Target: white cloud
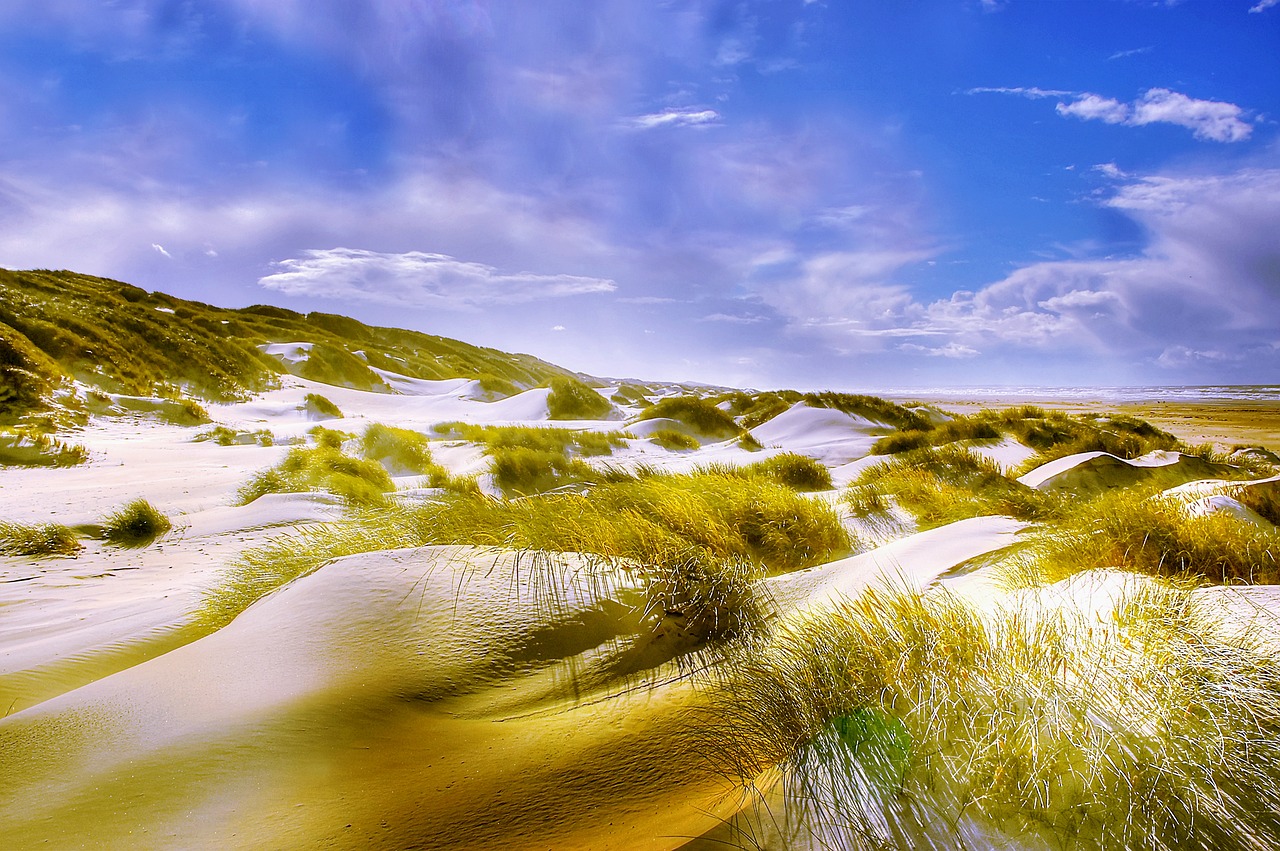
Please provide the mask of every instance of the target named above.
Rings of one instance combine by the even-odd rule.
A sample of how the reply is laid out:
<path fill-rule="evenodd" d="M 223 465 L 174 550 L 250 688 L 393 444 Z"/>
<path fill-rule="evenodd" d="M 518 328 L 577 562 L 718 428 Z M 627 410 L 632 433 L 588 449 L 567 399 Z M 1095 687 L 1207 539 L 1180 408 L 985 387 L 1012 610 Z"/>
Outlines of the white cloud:
<path fill-rule="evenodd" d="M 434 306 L 457 309 L 488 305 L 524 303 L 544 299 L 615 291 L 615 283 L 604 279 L 566 275 L 547 275 L 522 272 L 507 275 L 488 265 L 460 260 L 445 255 L 416 252 L 392 254 L 353 249 L 304 250 L 301 258 L 286 259 L 272 264 L 281 270 L 258 280 L 259 285 L 285 294 L 417 306 Z"/>
<path fill-rule="evenodd" d="M 1260 13 L 1280 3 L 1280 0 L 1261 0 L 1248 10 L 1251 13 Z"/>
<path fill-rule="evenodd" d="M 1079 358 L 1080 364 L 1130 364 L 1136 369 L 1153 364 L 1185 370 L 1253 370 L 1254 375 L 1280 368 L 1280 353 L 1273 345 L 1280 308 L 1280 257 L 1272 238 L 1280 227 L 1280 169 L 1246 169 L 1233 174 L 1132 178 L 1103 204 L 1128 216 L 1150 236 L 1141 255 L 1123 258 L 1057 260 L 1028 265 L 974 292 L 961 291 L 934 301 L 921 300 L 894 279 L 925 257 L 908 252 L 823 255 L 804 264 L 796 276 L 760 296 L 786 317 L 793 331 L 817 335 L 835 349 L 853 352 L 899 351 L 944 358 L 978 357 L 979 353 L 1032 353 Z"/>
<path fill-rule="evenodd" d="M 1067 90 L 1044 89 L 1037 87 L 976 87 L 965 90 L 968 95 L 988 93 L 1016 95 L 1032 99 L 1055 98 L 1071 96 L 1077 93 Z"/>
<path fill-rule="evenodd" d="M 719 313 L 714 313 L 703 317 L 698 321 L 707 322 L 719 322 L 733 324 L 755 324 L 765 321 L 766 317 L 758 315 L 742 315 Z"/>
<path fill-rule="evenodd" d="M 563 332 L 566 330 L 566 326 L 562 325 L 555 325 L 550 329 L 554 332 Z"/>
<path fill-rule="evenodd" d="M 1116 100 L 1093 94 L 1086 94 L 1069 103 L 1060 103 L 1055 107 L 1059 115 L 1076 117 L 1085 120 L 1100 120 L 1110 124 L 1121 124 L 1129 120 L 1131 113 L 1130 107 Z"/>
<path fill-rule="evenodd" d="M 712 109 L 682 108 L 671 108 L 660 112 L 637 116 L 631 120 L 631 125 L 636 128 L 643 129 L 649 129 L 665 126 L 681 127 L 686 126 L 698 127 L 717 123 L 720 117 L 719 113 Z"/>
<path fill-rule="evenodd" d="M 979 356 L 982 352 L 969 346 L 953 341 L 939 347 L 929 347 L 911 343 L 905 343 L 898 346 L 898 350 L 922 354 L 932 357 L 943 357 L 951 359 L 967 359 Z"/>
<path fill-rule="evenodd" d="M 1108 57 L 1108 61 L 1112 61 L 1137 55 L 1145 54 L 1152 51 L 1154 47 L 1148 46 L 1140 48 L 1118 51 Z"/>
<path fill-rule="evenodd" d="M 164 257 L 172 259 L 172 255 L 161 245 L 157 243 L 152 243 L 151 246 L 152 249 Z"/>
<path fill-rule="evenodd" d="M 1196 138 L 1224 142 L 1234 142 L 1248 139 L 1253 127 L 1240 119 L 1244 110 L 1233 104 L 1222 102 L 1194 99 L 1182 94 L 1161 88 L 1152 88 L 1135 103 L 1131 124 L 1142 125 L 1159 122 L 1175 124 L 1192 130 Z"/>
<path fill-rule="evenodd" d="M 1140 126 L 1156 123 L 1169 123 L 1192 130 L 1195 138 L 1220 142 L 1236 142 L 1249 138 L 1253 127 L 1242 119 L 1245 110 L 1236 105 L 1224 102 L 1197 99 L 1163 88 L 1152 88 L 1130 105 L 1092 93 L 1079 94 L 1071 103 L 1059 103 L 1055 110 L 1061 115 L 1087 120 L 1100 120 L 1107 123 Z"/>
<path fill-rule="evenodd" d="M 967 90 L 967 94 L 992 93 L 1013 95 L 1034 99 L 1053 98 L 1069 98 L 1058 103 L 1055 108 L 1058 115 L 1086 120 L 1097 120 L 1116 125 L 1141 126 L 1157 123 L 1174 124 L 1191 130 L 1195 138 L 1220 142 L 1235 142 L 1250 138 L 1252 126 L 1245 118 L 1245 109 L 1227 102 L 1198 99 L 1164 88 L 1151 88 L 1131 103 L 1090 92 L 1076 92 L 1028 87 L 982 87 Z"/>

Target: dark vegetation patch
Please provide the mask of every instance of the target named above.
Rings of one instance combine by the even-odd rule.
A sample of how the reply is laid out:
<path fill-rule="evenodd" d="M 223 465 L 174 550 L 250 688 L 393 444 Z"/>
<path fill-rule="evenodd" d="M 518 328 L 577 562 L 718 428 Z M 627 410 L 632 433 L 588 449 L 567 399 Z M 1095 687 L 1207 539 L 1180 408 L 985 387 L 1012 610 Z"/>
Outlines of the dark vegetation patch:
<path fill-rule="evenodd" d="M 170 529 L 172 525 L 170 519 L 147 500 L 139 498 L 130 502 L 117 511 L 104 518 L 101 524 L 101 535 L 106 542 L 123 547 L 142 547 L 147 546 Z"/>
<path fill-rule="evenodd" d="M 474 378 L 485 376 L 526 386 L 543 385 L 568 371 L 526 355 L 510 354 L 429 334 L 365 325 L 350 318 L 321 313 L 304 314 L 271 306 L 227 309 L 155 293 L 117 281 L 64 271 L 0 271 L 0 424 L 51 405 L 51 393 L 65 378 L 74 377 L 110 392 L 143 396 L 157 395 L 160 388 L 176 385 L 197 396 L 214 401 L 233 401 L 272 386 L 284 369 L 280 361 L 259 351 L 259 345 L 304 341 L 314 343 L 311 357 L 298 369 L 322 381 L 375 390 L 386 385 L 368 367 L 372 366 L 421 379 Z"/>
<path fill-rule="evenodd" d="M 639 420 L 664 418 L 676 420 L 705 438 L 719 440 L 736 437 L 743 432 L 743 428 L 724 410 L 716 406 L 714 402 L 695 396 L 666 397 L 644 409 L 638 416 Z"/>
<path fill-rule="evenodd" d="M 0 556 L 75 556 L 82 548 L 75 532 L 67 526 L 54 523 L 31 524 L 15 523 L 0 521 Z"/>

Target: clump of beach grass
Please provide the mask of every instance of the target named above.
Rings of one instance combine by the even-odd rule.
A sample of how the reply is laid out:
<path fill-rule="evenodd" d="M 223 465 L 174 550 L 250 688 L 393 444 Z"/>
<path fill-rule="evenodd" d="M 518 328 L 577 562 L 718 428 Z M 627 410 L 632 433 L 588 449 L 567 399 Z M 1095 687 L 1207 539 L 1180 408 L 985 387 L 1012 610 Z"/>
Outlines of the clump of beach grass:
<path fill-rule="evenodd" d="M 820 613 L 792 616 L 775 629 L 772 639 L 728 668 L 706 722 L 708 746 L 744 784 L 781 769 L 787 812 L 770 814 L 829 848 L 988 848 L 1006 841 L 1038 847 L 1149 849 L 1274 847 L 1280 840 L 1280 667 L 1273 655 L 1236 631 L 1219 629 L 1214 611 L 1196 603 L 1192 590 L 1145 580 L 1101 620 L 1071 608 L 1018 603 L 982 612 L 948 592 L 872 591 Z"/>
<path fill-rule="evenodd" d="M 704 437 L 714 439 L 725 439 L 739 436 L 744 431 L 728 413 L 706 399 L 694 396 L 666 397 L 644 409 L 638 416 L 639 420 L 667 418 L 680 422 Z"/>
<path fill-rule="evenodd" d="M 593 389 L 582 382 L 567 376 L 557 376 L 549 382 L 550 390 L 547 399 L 549 417 L 554 420 L 587 420 L 604 419 L 612 413 L 613 408 L 610 402 Z"/>
<path fill-rule="evenodd" d="M 867 469 L 850 485 L 843 499 L 856 516 L 864 516 L 887 508 L 890 499 L 915 516 L 921 529 L 927 529 L 975 516 L 1002 515 L 1027 520 L 1043 520 L 1052 517 L 1059 507 L 1059 499 L 1010 479 L 996 463 L 969 450 L 953 446 L 929 447 L 901 454 Z"/>
<path fill-rule="evenodd" d="M 75 532 L 65 525 L 54 523 L 29 524 L 0 521 L 0 556 L 74 556 L 83 549 Z"/>
<path fill-rule="evenodd" d="M 693 450 L 699 448 L 701 444 L 696 438 L 674 429 L 657 429 L 649 435 L 649 440 L 654 444 L 670 451 Z"/>
<path fill-rule="evenodd" d="M 37 430 L 19 427 L 0 429 L 0 466 L 24 466 L 65 467 L 78 465 L 87 461 L 89 457 L 88 449 L 82 445 L 69 443 Z"/>
<path fill-rule="evenodd" d="M 1020 582 L 1052 581 L 1092 568 L 1115 567 L 1158 576 L 1189 576 L 1212 583 L 1274 583 L 1280 580 L 1280 529 L 1262 528 L 1220 511 L 1200 516 L 1190 512 L 1180 499 L 1136 491 L 1109 492 L 1081 505 L 1068 517 L 1041 530 L 1029 543 L 1027 549 L 1011 566 L 1011 577 L 1021 576 Z"/>
<path fill-rule="evenodd" d="M 802 491 L 820 491 L 831 490 L 834 486 L 829 470 L 826 466 L 812 458 L 796 453 L 783 453 L 744 468 L 749 472 L 765 476 L 795 490 Z"/>
<path fill-rule="evenodd" d="M 750 477 L 713 471 L 668 476 L 643 468 L 633 475 L 599 483 L 583 494 L 559 493 L 509 500 L 494 499 L 476 492 L 450 492 L 437 501 L 414 507 L 380 505 L 370 512 L 357 509 L 351 520 L 280 538 L 269 547 L 245 557 L 207 604 L 210 619 L 224 622 L 261 595 L 335 557 L 378 549 L 436 544 L 455 544 L 516 550 L 579 553 L 641 572 L 648 582 L 647 618 L 655 630 L 677 631 L 694 643 L 740 636 L 762 620 L 764 610 L 753 585 L 759 577 L 816 565 L 847 554 L 855 545 L 833 509 L 763 476 Z"/>
<path fill-rule="evenodd" d="M 426 435 L 412 430 L 375 423 L 367 427 L 360 439 L 360 450 L 363 458 L 381 463 L 392 474 L 428 475 L 434 487 L 448 479 L 448 473 L 433 461 Z"/>
<path fill-rule="evenodd" d="M 601 432 L 548 427 L 512 426 L 481 426 L 448 421 L 434 426 L 435 433 L 483 444 L 487 455 L 492 458 L 491 472 L 496 486 L 508 495 L 531 495 L 574 484 L 597 482 L 619 477 L 618 471 L 594 468 L 580 458 L 609 456 L 631 436 L 619 431 Z"/>
<path fill-rule="evenodd" d="M 315 393 L 308 393 L 304 398 L 303 407 L 309 415 L 319 418 L 334 419 L 344 418 L 343 414 L 339 407 L 325 396 Z"/>
<path fill-rule="evenodd" d="M 394 489 L 394 484 L 385 468 L 378 462 L 346 455 L 330 441 L 313 447 L 294 447 L 279 464 L 255 474 L 237 493 L 238 504 L 245 505 L 267 493 L 296 493 L 314 491 L 328 491 L 353 504 L 382 504 L 385 500 L 385 494 Z"/>
<path fill-rule="evenodd" d="M 139 498 L 128 503 L 102 520 L 101 527 L 101 537 L 108 542 L 118 546 L 130 548 L 147 546 L 168 531 L 173 526 L 169 518 L 147 500 Z"/>

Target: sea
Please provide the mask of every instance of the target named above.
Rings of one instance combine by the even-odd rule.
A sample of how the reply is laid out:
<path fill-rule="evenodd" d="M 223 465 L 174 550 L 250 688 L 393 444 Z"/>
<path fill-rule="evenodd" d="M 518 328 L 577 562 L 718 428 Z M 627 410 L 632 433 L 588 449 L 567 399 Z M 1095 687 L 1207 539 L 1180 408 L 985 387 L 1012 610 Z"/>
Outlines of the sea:
<path fill-rule="evenodd" d="M 1119 403 L 1168 402 L 1194 403 L 1259 402 L 1280 402 L 1280 384 L 1266 385 L 1204 385 L 1196 386 L 1174 385 L 1107 387 L 1068 386 L 1060 387 L 1028 386 L 990 386 L 895 389 L 879 391 L 878 395 L 890 398 L 912 398 L 972 400 L 1033 399 L 1072 401 L 1099 401 Z"/>

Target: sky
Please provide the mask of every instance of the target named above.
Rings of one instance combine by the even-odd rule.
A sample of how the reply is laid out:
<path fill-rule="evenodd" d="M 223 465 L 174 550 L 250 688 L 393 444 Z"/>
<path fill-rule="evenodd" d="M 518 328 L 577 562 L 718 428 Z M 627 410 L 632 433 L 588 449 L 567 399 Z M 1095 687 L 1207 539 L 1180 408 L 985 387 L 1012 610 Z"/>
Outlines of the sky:
<path fill-rule="evenodd" d="M 0 7 L 0 267 L 74 269 L 226 307 L 264 303 L 337 313 L 536 355 L 587 374 L 769 388 L 875 390 L 989 386 L 1094 386 L 1280 383 L 1280 0 L 732 0 L 6 0 Z"/>

